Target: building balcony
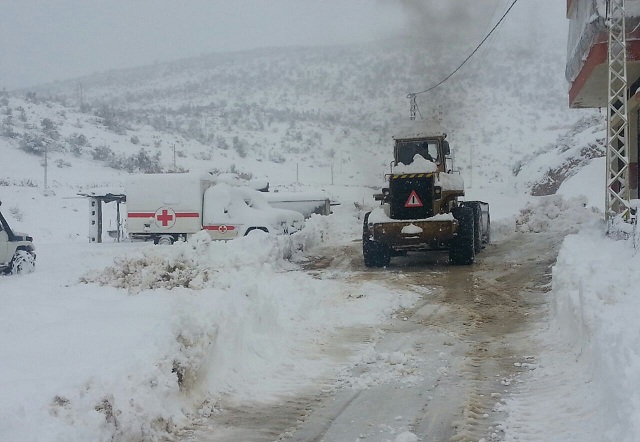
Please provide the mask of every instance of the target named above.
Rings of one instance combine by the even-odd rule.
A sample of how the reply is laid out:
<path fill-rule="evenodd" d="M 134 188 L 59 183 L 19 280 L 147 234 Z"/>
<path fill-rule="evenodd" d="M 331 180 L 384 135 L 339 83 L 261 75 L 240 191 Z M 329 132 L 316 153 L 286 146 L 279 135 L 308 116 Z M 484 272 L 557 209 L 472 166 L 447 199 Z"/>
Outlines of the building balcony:
<path fill-rule="evenodd" d="M 605 21 L 606 13 L 606 0 L 567 0 L 567 16 L 570 21 L 566 70 L 566 77 L 569 82 L 569 105 L 573 108 L 598 108 L 607 106 L 608 76 L 608 29 Z M 640 26 L 640 0 L 626 0 L 625 5 L 627 17 L 626 21 L 627 43 L 627 79 L 633 93 L 640 83 Z"/>

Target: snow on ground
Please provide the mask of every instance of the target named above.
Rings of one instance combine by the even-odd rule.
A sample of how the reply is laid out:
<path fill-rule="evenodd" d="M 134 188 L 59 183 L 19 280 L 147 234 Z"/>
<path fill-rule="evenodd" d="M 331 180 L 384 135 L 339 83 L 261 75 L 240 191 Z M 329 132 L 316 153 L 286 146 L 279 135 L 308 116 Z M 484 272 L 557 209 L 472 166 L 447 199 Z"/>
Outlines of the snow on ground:
<path fill-rule="evenodd" d="M 154 439 L 185 423 L 192 413 L 216 413 L 216 399 L 222 396 L 267 401 L 295 387 L 309 385 L 318 377 L 345 372 L 345 367 L 367 360 L 420 362 L 420 357 L 410 353 L 378 354 L 369 347 L 356 348 L 353 359 L 342 363 L 319 356 L 319 349 L 338 328 L 379 323 L 415 301 L 416 293 L 391 292 L 372 285 L 352 285 L 330 275 L 320 280 L 302 272 L 296 262 L 317 245 L 340 245 L 359 237 L 362 212 L 375 205 L 371 195 L 376 189 L 353 186 L 324 186 L 323 190 L 342 205 L 333 207 L 334 216 L 311 218 L 303 232 L 288 238 L 259 235 L 226 243 L 211 243 L 206 236 L 165 248 L 143 243 L 87 243 L 88 204 L 72 188 L 56 187 L 54 196 L 44 197 L 37 187 L 0 186 L 3 212 L 15 229 L 35 235 L 38 257 L 38 269 L 33 275 L 0 278 L 0 349 L 0 440 L 43 441 L 125 440 L 129 438 Z M 518 393 L 496 405 L 507 413 L 501 425 L 506 440 L 576 441 L 634 441 L 640 433 L 640 380 L 640 327 L 637 322 L 640 257 L 629 241 L 614 241 L 604 236 L 600 213 L 602 160 L 597 159 L 561 186 L 558 196 L 535 198 L 481 186 L 470 190 L 468 198 L 486 199 L 491 205 L 494 240 L 499 241 L 517 230 L 529 232 L 556 230 L 560 238 L 569 233 L 554 268 L 548 328 L 533 337 L 542 348 L 532 369 L 518 378 Z M 381 372 L 378 378 L 346 380 L 345 384 L 364 389 L 394 374 Z M 407 431 L 396 440 L 418 440 Z"/>
<path fill-rule="evenodd" d="M 416 301 L 416 293 L 391 292 L 368 285 L 357 286 L 338 280 L 314 278 L 298 269 L 295 259 L 316 245 L 350 241 L 360 228 L 359 211 L 353 203 L 339 206 L 331 217 L 312 217 L 304 231 L 287 238 L 258 234 L 225 243 L 210 241 L 208 235 L 196 235 L 191 241 L 166 247 L 143 243 L 117 243 L 91 244 L 69 232 L 87 230 L 86 200 L 43 196 L 34 188 L 3 189 L 1 196 L 11 225 L 35 235 L 38 255 L 37 271 L 29 276 L 0 278 L 3 306 L 0 316 L 2 358 L 0 364 L 0 440 L 63 440 L 67 441 L 153 439 L 169 433 L 187 421 L 188 414 L 213 412 L 217 398 L 228 394 L 238 400 L 268 400 L 345 367 L 318 355 L 320 346 L 340 327 L 375 324 Z"/>
<path fill-rule="evenodd" d="M 565 239 L 554 267 L 548 328 L 531 337 L 542 347 L 533 371 L 526 372 L 518 379 L 519 393 L 497 406 L 509 414 L 502 426 L 507 441 L 535 440 L 560 442 L 581 441 L 607 441 L 626 442 L 637 441 L 640 433 L 640 360 L 640 325 L 637 320 L 640 303 L 638 288 L 640 284 L 640 255 L 632 237 L 627 240 L 614 240 L 606 236 L 601 212 L 594 213 L 590 207 L 602 207 L 597 201 L 604 201 L 604 160 L 597 159 L 561 187 L 560 192 L 574 199 L 545 198 L 546 203 L 529 212 L 532 216 L 523 224 L 528 231 L 550 227 L 548 223 L 550 217 L 557 220 L 552 227 L 570 233 Z"/>

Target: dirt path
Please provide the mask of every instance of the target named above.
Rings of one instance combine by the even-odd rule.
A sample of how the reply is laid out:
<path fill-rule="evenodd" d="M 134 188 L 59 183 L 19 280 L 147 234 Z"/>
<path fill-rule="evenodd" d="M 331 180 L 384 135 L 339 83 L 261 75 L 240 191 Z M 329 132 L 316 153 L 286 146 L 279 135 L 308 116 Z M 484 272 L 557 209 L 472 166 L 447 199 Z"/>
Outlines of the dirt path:
<path fill-rule="evenodd" d="M 359 243 L 336 250 L 326 250 L 306 266 L 307 272 L 346 274 L 352 283 L 367 282 L 394 289 L 403 288 L 421 293 L 421 299 L 412 309 L 400 312 L 380 330 L 368 329 L 345 329 L 325 351 L 336 358 L 344 357 L 345 348 L 362 343 L 375 343 L 375 356 L 365 363 L 357 364 L 345 379 L 323 379 L 310 391 L 298 392 L 275 405 L 225 404 L 223 413 L 207 418 L 205 425 L 190 430 L 188 440 L 209 441 L 317 441 L 336 442 L 361 440 L 374 441 L 393 441 L 402 431 L 411 431 L 422 441 L 471 441 L 500 439 L 500 433 L 494 422 L 499 419 L 499 403 L 507 395 L 518 372 L 535 367 L 536 350 L 527 338 L 532 331 L 542 326 L 546 307 L 545 293 L 550 285 L 551 270 L 560 242 L 556 236 L 548 234 L 517 234 L 498 244 L 487 246 L 472 267 L 457 267 L 446 265 L 446 255 L 418 255 L 394 259 L 388 268 L 375 270 L 363 268 Z"/>

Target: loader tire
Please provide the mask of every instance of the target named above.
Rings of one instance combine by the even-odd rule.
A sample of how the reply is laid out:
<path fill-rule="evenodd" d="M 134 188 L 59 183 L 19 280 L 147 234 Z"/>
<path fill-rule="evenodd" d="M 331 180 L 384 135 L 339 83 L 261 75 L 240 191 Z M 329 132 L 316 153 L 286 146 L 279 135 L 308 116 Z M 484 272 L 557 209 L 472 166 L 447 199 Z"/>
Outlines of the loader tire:
<path fill-rule="evenodd" d="M 376 241 L 366 240 L 368 241 L 363 241 L 363 253 L 364 263 L 366 267 L 379 268 L 388 266 L 391 258 L 391 250 L 385 245 Z"/>
<path fill-rule="evenodd" d="M 487 245 L 491 243 L 491 227 L 490 216 L 488 213 L 487 218 L 487 223 L 486 234 L 484 238 L 484 244 L 488 244 Z"/>
<path fill-rule="evenodd" d="M 370 239 L 370 235 L 368 229 L 368 220 L 370 213 L 369 212 L 364 215 L 362 245 L 363 243 L 363 257 L 365 266 L 369 268 L 376 268 L 385 267 L 389 265 L 391 257 L 391 251 L 389 247 L 377 241 Z"/>
<path fill-rule="evenodd" d="M 449 253 L 449 259 L 452 265 L 471 265 L 475 260 L 475 217 L 473 207 L 460 207 L 453 210 L 453 214 L 459 223 L 458 230 L 451 242 Z"/>
<path fill-rule="evenodd" d="M 463 203 L 463 207 L 470 208 L 473 210 L 474 232 L 473 236 L 474 240 L 474 249 L 476 254 L 480 252 L 482 248 L 482 242 L 481 213 L 481 207 L 479 203 L 474 201 L 475 202 L 467 202 Z"/>

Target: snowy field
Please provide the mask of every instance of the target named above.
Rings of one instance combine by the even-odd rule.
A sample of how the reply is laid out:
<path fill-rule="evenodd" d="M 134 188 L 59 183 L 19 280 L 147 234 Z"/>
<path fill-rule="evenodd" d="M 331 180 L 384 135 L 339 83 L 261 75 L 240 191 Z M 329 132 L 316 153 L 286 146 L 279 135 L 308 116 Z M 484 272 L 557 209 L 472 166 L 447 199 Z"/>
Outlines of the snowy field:
<path fill-rule="evenodd" d="M 342 278 L 315 278 L 300 269 L 306 254 L 318 246 L 346 244 L 359 236 L 361 211 L 355 205 L 370 189 L 338 188 L 331 189 L 343 201 L 332 216 L 311 218 L 304 231 L 290 237 L 258 235 L 226 243 L 212 243 L 205 234 L 172 246 L 155 246 L 145 243 L 116 243 L 90 244 L 79 232 L 85 230 L 87 201 L 58 195 L 44 198 L 36 188 L 0 188 L 3 211 L 15 229 L 27 231 L 35 237 L 38 256 L 37 271 L 31 275 L 0 278 L 1 309 L 0 360 L 0 440 L 15 441 L 158 440 L 186 423 L 194 416 L 216 412 L 215 400 L 222 396 L 267 401 L 290 389 L 293 378 L 300 389 L 322 376 L 338 376 L 366 353 L 368 348 L 354 348 L 352 360 L 339 362 L 319 357 L 318 348 L 342 327 L 377 324 L 416 301 L 416 293 L 382 290 L 379 286 L 349 284 Z M 580 232 L 567 236 L 554 269 L 548 328 L 534 337 L 543 349 L 535 369 L 517 379 L 519 393 L 497 405 L 505 412 L 503 440 L 588 441 L 635 441 L 640 433 L 640 379 L 640 327 L 634 316 L 640 305 L 637 295 L 639 258 L 630 241 L 613 241 L 604 236 L 598 212 L 576 220 L 571 212 L 576 202 L 567 203 L 560 197 L 516 198 L 497 194 L 491 203 L 496 242 L 506 237 L 516 229 L 516 220 L 527 219 L 518 228 L 575 231 L 576 223 L 584 226 Z M 571 199 L 578 187 L 591 195 L 581 203 L 597 202 L 599 185 L 588 168 L 560 189 Z M 580 410 L 588 426 L 563 421 L 561 407 Z M 571 372 L 571 382 L 557 384 Z M 557 407 L 546 404 L 551 394 Z M 414 439 L 406 433 L 396 441 Z"/>
<path fill-rule="evenodd" d="M 78 225 L 61 223 L 31 230 L 36 239 L 38 258 L 37 271 L 29 276 L 0 278 L 3 307 L 1 312 L 2 396 L 0 403 L 0 440 L 64 440 L 68 441 L 154 439 L 187 422 L 189 413 L 205 412 L 219 395 L 231 394 L 239 400 L 248 398 L 267 400 L 281 393 L 283 384 L 290 388 L 293 377 L 303 386 L 316 377 L 342 368 L 317 357 L 317 349 L 338 327 L 377 323 L 415 300 L 415 294 L 382 292 L 331 280 L 319 280 L 304 273 L 293 261 L 303 258 L 303 252 L 324 241 L 347 241 L 360 224 L 353 204 L 340 216 L 346 233 L 329 225 L 334 221 L 320 217 L 308 221 L 305 231 L 290 237 L 257 234 L 227 243 L 209 241 L 208 234 L 195 236 L 190 242 L 165 247 L 144 243 L 118 243 L 90 244 L 83 238 L 65 242 Z M 55 197 L 45 198 L 33 189 L 19 189 L 20 213 L 24 224 L 8 216 L 15 227 L 37 227 L 28 222 L 65 200 Z M 70 200 L 76 222 L 87 222 L 81 206 L 89 204 L 84 200 Z M 19 192 L 1 193 L 7 210 Z M 57 232 L 48 238 L 48 230 Z"/>

